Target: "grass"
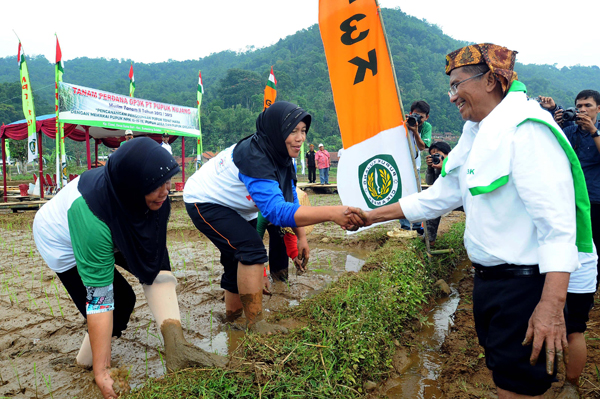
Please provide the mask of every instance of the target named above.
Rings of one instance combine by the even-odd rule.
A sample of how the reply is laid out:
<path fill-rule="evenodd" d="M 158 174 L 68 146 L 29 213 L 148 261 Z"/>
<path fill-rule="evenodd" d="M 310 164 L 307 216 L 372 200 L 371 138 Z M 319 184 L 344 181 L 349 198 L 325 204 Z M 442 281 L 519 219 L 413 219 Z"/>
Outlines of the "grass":
<path fill-rule="evenodd" d="M 286 335 L 262 336 L 250 333 L 233 355 L 229 370 L 191 369 L 148 380 L 144 386 L 125 397 L 132 398 L 180 398 L 187 397 L 210 398 L 352 398 L 365 396 L 362 384 L 368 380 L 380 383 L 393 371 L 392 358 L 396 350 L 395 342 L 406 340 L 403 335 L 410 331 L 434 297 L 433 283 L 438 279 L 447 277 L 464 252 L 461 240 L 465 225 L 461 223 L 439 238 L 436 247 L 441 248 L 454 248 L 456 252 L 427 262 L 423 244 L 418 240 L 412 240 L 401 248 L 398 242 L 389 241 L 380 249 L 374 252 L 367 261 L 365 272 L 344 274 L 326 290 L 304 301 L 298 306 L 275 317 L 293 319 L 303 324 Z"/>

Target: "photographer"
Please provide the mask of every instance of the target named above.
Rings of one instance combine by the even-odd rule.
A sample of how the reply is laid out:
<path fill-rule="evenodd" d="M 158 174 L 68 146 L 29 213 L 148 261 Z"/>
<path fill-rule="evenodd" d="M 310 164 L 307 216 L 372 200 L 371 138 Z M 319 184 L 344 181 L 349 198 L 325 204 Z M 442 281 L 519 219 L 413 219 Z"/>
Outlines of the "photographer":
<path fill-rule="evenodd" d="M 426 184 L 431 185 L 435 182 L 440 175 L 442 170 L 443 161 L 447 157 L 451 150 L 450 145 L 443 141 L 439 141 L 433 143 L 429 148 L 429 154 L 426 158 L 427 167 L 426 176 Z M 435 245 L 438 227 L 441 219 L 441 216 L 434 219 L 426 221 L 429 241 L 431 246 Z"/>
<path fill-rule="evenodd" d="M 553 117 L 559 125 L 572 119 L 576 124 L 562 128 L 577 156 L 583 170 L 590 202 L 593 240 L 597 248 L 600 244 L 600 125 L 597 116 L 600 111 L 600 92 L 593 90 L 582 90 L 575 99 L 575 109 L 558 110 Z"/>
<path fill-rule="evenodd" d="M 429 117 L 430 107 L 428 103 L 422 100 L 413 102 L 410 109 L 410 114 L 406 116 L 406 127 L 412 134 L 413 142 L 413 146 L 415 150 L 415 159 L 417 170 L 420 171 L 421 161 L 420 152 L 425 150 L 431 144 L 432 136 L 432 125 L 427 121 Z M 410 230 L 410 223 L 405 219 L 401 219 L 400 221 L 402 229 Z M 423 234 L 423 230 L 419 223 L 414 223 L 413 227 L 420 235 Z"/>

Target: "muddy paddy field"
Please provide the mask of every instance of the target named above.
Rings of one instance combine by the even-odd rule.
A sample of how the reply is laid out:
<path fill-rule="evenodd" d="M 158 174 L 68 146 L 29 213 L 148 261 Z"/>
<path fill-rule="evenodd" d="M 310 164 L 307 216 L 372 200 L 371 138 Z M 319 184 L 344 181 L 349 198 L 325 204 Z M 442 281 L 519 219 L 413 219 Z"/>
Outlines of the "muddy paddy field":
<path fill-rule="evenodd" d="M 46 266 L 36 250 L 31 231 L 34 212 L 0 214 L 0 398 L 101 398 L 91 372 L 74 366 L 74 360 L 87 326 L 55 274 Z M 427 306 L 426 311 L 405 336 L 398 338 L 404 347 L 401 364 L 389 377 L 358 396 L 398 398 L 465 398 L 496 397 L 490 388 L 491 380 L 475 338 L 471 312 L 469 283 L 472 279 L 468 262 L 462 262 L 449 280 L 450 295 Z M 177 290 L 182 322 L 187 340 L 207 350 L 225 355 L 233 353 L 244 338 L 244 332 L 225 329 L 218 315 L 224 312 L 223 292 L 219 285 L 221 273 L 218 251 L 190 222 L 182 202 L 174 202 L 169 228 L 168 247 L 174 273 L 178 280 Z M 318 225 L 308 237 L 311 248 L 309 271 L 299 277 L 291 268 L 289 284 L 277 283 L 272 286 L 273 295 L 264 297 L 265 314 L 270 317 L 297 306 L 306 298 L 317 294 L 346 273 L 358 272 L 368 257 L 389 239 L 386 232 L 400 226 L 394 222 L 349 237 L 333 223 Z M 121 338 L 112 342 L 113 367 L 118 368 L 132 388 L 140 386 L 149 378 L 161 377 L 165 372 L 162 338 L 146 305 L 141 286 L 130 274 L 123 272 L 137 294 L 137 303 L 127 329 Z M 600 360 L 600 326 L 596 324 L 600 315 L 594 309 L 588 333 L 589 356 L 585 373 L 584 398 L 600 398 L 600 374 L 595 366 Z M 335 194 L 316 194 L 309 192 L 312 205 L 339 205 L 339 197 Z M 463 213 L 453 212 L 441 220 L 440 232 L 445 233 L 453 223 L 464 220 Z M 285 320 L 281 323 L 292 329 L 296 327 L 293 322 Z"/>

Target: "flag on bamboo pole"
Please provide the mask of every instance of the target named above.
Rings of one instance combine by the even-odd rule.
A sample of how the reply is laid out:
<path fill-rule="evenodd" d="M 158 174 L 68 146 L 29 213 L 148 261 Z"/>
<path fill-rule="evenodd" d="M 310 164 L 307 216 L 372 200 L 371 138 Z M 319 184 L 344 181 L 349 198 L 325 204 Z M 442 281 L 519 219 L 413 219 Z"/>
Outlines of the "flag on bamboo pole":
<path fill-rule="evenodd" d="M 130 66 L 129 77 L 130 81 L 129 90 L 129 95 L 130 97 L 134 97 L 135 86 L 135 82 L 133 68 L 132 62 Z"/>
<path fill-rule="evenodd" d="M 204 93 L 203 85 L 201 75 L 201 71 L 199 71 L 199 75 L 197 93 L 198 120 L 199 130 L 200 135 L 197 140 L 197 154 L 196 171 L 202 163 L 202 159 L 203 147 L 202 143 L 201 122 L 201 111 L 200 111 L 203 93 Z"/>
<path fill-rule="evenodd" d="M 64 65 L 62 59 L 62 54 L 58 39 L 56 35 L 56 49 L 55 72 L 55 101 L 56 123 L 56 176 L 59 177 L 56 183 L 61 188 L 65 186 L 68 182 L 66 170 L 66 157 L 64 139 L 64 125 L 59 122 L 59 97 L 58 90 L 59 82 L 63 82 Z"/>
<path fill-rule="evenodd" d="M 22 90 L 22 100 L 24 116 L 27 121 L 28 129 L 28 143 L 27 147 L 28 157 L 28 163 L 33 161 L 38 157 L 38 152 L 36 134 L 36 118 L 31 85 L 26 60 L 21 42 L 19 40 L 18 53 L 18 62 L 20 70 L 20 82 Z"/>
<path fill-rule="evenodd" d="M 344 148 L 344 156 L 338 164 L 337 181 L 339 194 L 343 203 L 365 209 L 374 209 L 397 201 L 402 197 L 418 191 L 404 123 L 401 104 L 397 90 L 383 28 L 379 15 L 380 10 L 375 0 L 365 0 L 350 2 L 319 0 L 319 26 L 327 60 L 335 105 Z"/>
<path fill-rule="evenodd" d="M 277 82 L 274 75 L 272 66 L 271 69 L 267 84 L 264 91 L 264 104 L 263 111 L 267 109 L 271 104 L 275 102 L 277 94 L 276 87 Z"/>

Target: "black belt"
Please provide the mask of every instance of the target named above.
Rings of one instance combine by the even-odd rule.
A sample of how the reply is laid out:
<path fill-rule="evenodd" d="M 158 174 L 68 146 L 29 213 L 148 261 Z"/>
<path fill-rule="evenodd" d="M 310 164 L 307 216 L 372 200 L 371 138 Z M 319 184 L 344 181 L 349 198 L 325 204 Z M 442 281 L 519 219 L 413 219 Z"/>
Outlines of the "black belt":
<path fill-rule="evenodd" d="M 495 266 L 483 266 L 479 264 L 473 263 L 473 265 L 476 274 L 479 278 L 487 280 L 496 279 L 502 279 L 518 277 L 532 277 L 539 276 L 540 274 L 538 265 L 521 265 L 503 264 Z"/>

